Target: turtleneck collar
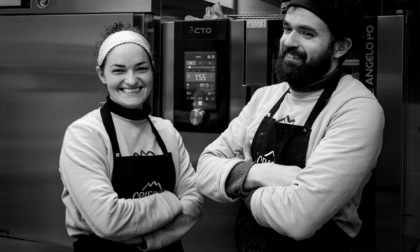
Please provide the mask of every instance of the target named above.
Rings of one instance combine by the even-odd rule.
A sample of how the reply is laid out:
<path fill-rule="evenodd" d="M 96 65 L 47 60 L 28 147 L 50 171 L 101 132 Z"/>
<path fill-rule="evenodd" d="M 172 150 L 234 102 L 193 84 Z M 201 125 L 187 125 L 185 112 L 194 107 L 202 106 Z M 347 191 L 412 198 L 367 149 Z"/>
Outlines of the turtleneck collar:
<path fill-rule="evenodd" d="M 151 111 L 151 108 L 149 104 L 145 103 L 143 103 L 143 109 L 130 109 L 122 106 L 118 104 L 111 100 L 109 96 L 108 95 L 106 99 L 109 106 L 109 108 L 111 112 L 116 114 L 124 118 L 132 120 L 142 120 L 147 118 Z"/>
<path fill-rule="evenodd" d="M 337 67 L 334 71 L 320 80 L 317 81 L 309 84 L 303 87 L 297 88 L 296 87 L 292 88 L 293 91 L 302 92 L 309 92 L 318 91 L 325 88 L 327 86 L 331 83 L 336 82 L 338 82 L 344 73 L 344 71 L 340 68 L 342 67 Z"/>

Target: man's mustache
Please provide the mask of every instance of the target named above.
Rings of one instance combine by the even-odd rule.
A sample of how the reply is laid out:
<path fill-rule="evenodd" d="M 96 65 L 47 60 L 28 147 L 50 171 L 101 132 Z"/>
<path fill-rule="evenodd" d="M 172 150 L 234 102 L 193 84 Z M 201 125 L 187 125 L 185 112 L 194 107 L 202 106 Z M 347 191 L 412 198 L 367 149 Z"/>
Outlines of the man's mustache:
<path fill-rule="evenodd" d="M 304 60 L 306 60 L 307 56 L 306 53 L 300 51 L 296 48 L 292 48 L 286 47 L 283 51 L 281 55 L 282 60 L 283 59 L 287 56 L 285 55 L 291 55 L 293 57 L 298 58 Z"/>

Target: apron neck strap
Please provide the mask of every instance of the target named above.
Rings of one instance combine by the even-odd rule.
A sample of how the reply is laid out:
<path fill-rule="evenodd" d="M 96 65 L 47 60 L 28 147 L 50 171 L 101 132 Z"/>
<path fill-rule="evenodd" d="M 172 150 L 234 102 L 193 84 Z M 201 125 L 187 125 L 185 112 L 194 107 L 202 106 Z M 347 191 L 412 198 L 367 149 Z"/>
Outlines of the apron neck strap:
<path fill-rule="evenodd" d="M 339 81 L 344 73 L 341 68 L 337 68 L 325 81 L 327 81 L 325 88 L 315 105 L 303 127 L 310 129 L 314 122 L 317 117 L 326 105 L 328 102 L 332 94 L 335 90 L 337 86 Z M 278 101 L 271 109 L 266 117 L 272 118 L 278 109 L 288 93 L 290 93 L 290 87 Z"/>
<path fill-rule="evenodd" d="M 118 157 L 121 156 L 117 139 L 116 132 L 112 118 L 108 102 L 106 102 L 100 110 L 101 115 L 103 123 L 110 139 L 114 155 L 114 157 Z"/>
<path fill-rule="evenodd" d="M 271 109 L 268 114 L 267 117 L 272 118 L 276 112 L 279 108 L 281 104 L 285 98 L 285 97 L 289 92 L 290 94 L 290 87 L 282 96 L 278 101 Z"/>
<path fill-rule="evenodd" d="M 329 79 L 328 77 L 328 82 L 325 88 L 314 107 L 309 116 L 304 126 L 307 128 L 312 128 L 312 126 L 317 117 L 321 112 L 328 102 L 332 94 L 335 90 L 338 85 L 338 83 L 343 75 L 344 73 L 342 69 L 341 68 L 337 68 L 331 75 Z"/>
<path fill-rule="evenodd" d="M 163 153 L 166 154 L 168 153 L 165 145 L 161 137 L 151 120 L 149 116 L 148 115 L 147 119 L 149 122 L 151 126 L 153 132 L 160 147 Z"/>
<path fill-rule="evenodd" d="M 120 157 L 121 155 L 119 147 L 114 124 L 112 118 L 108 102 L 106 102 L 100 110 L 101 115 L 103 123 L 108 134 L 110 138 L 111 144 L 113 149 L 114 157 Z M 158 143 L 161 149 L 164 154 L 168 154 L 167 149 L 160 135 L 155 127 L 152 122 L 149 116 L 146 116 L 146 118 L 150 124 L 153 132 Z"/>

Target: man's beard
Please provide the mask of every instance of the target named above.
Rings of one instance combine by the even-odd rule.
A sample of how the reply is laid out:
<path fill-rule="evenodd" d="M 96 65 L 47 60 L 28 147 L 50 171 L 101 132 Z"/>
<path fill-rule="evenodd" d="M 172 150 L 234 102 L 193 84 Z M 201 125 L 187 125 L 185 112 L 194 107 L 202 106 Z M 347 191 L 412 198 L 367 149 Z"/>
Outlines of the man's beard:
<path fill-rule="evenodd" d="M 286 48 L 279 56 L 276 61 L 275 68 L 275 72 L 277 76 L 279 82 L 288 82 L 292 89 L 297 90 L 303 90 L 312 83 L 313 83 L 321 79 L 330 69 L 332 60 L 333 52 L 333 48 L 331 44 L 330 44 L 327 49 L 318 56 L 310 61 L 306 62 L 307 58 L 307 54 L 305 52 L 301 52 L 296 48 Z M 284 61 L 287 54 L 299 59 L 299 62 L 288 60 Z"/>

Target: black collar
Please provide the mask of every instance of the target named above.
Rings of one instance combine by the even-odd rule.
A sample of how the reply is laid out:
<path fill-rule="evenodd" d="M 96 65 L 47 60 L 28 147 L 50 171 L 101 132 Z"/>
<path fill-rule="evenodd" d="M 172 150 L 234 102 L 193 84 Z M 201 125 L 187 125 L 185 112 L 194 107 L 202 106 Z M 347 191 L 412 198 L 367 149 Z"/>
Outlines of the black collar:
<path fill-rule="evenodd" d="M 106 97 L 108 105 L 109 103 L 109 108 L 111 112 L 116 114 L 124 118 L 132 120 L 142 120 L 147 118 L 151 111 L 151 106 L 147 103 L 143 103 L 143 109 L 130 109 L 122 106 L 118 104 L 111 100 L 109 96 Z"/>
<path fill-rule="evenodd" d="M 334 71 L 320 80 L 319 80 L 301 88 L 295 89 L 297 88 L 293 88 L 294 91 L 303 92 L 308 92 L 317 91 L 323 89 L 331 83 L 338 82 L 342 76 L 343 76 L 344 72 L 340 67 L 337 67 Z"/>

